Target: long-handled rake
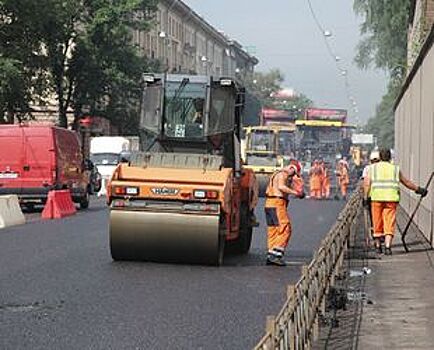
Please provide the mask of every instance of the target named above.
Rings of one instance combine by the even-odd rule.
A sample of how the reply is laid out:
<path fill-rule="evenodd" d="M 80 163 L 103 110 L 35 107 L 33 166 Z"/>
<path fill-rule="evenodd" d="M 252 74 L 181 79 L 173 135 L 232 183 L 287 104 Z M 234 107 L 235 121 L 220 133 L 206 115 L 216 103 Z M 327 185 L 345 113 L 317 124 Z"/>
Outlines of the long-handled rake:
<path fill-rule="evenodd" d="M 408 253 L 409 251 L 407 244 L 406 246 L 405 238 L 413 220 L 420 206 L 423 199 L 423 197 L 421 197 L 418 202 L 411 216 L 410 217 L 408 222 L 401 236 L 402 242 L 403 245 L 406 252 Z M 434 173 L 433 171 L 427 183 L 425 188 L 428 189 L 434 177 Z"/>

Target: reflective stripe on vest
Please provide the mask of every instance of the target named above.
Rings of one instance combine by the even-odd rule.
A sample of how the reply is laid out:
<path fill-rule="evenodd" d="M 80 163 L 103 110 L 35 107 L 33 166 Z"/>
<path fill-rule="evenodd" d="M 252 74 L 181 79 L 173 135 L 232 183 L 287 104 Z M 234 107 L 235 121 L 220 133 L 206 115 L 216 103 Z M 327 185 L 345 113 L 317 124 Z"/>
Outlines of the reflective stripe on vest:
<path fill-rule="evenodd" d="M 370 166 L 369 170 L 371 183 L 370 196 L 372 201 L 385 202 L 399 202 L 400 198 L 399 183 L 399 167 L 390 163 L 386 162 L 379 162 Z"/>

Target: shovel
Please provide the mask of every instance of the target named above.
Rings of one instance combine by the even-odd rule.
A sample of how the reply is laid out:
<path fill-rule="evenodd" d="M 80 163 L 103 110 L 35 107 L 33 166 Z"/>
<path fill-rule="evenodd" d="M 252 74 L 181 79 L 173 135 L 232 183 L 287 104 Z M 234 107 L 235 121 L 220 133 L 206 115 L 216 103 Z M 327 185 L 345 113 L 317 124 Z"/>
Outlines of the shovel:
<path fill-rule="evenodd" d="M 410 226 L 419 208 L 424 197 L 421 197 L 418 202 L 411 216 L 410 217 L 408 222 L 401 236 L 402 242 L 403 245 L 406 252 L 408 253 L 409 251 L 407 244 L 406 246 L 405 238 L 409 229 Z M 427 183 L 425 188 L 428 189 L 434 177 L 434 173 L 433 171 Z"/>

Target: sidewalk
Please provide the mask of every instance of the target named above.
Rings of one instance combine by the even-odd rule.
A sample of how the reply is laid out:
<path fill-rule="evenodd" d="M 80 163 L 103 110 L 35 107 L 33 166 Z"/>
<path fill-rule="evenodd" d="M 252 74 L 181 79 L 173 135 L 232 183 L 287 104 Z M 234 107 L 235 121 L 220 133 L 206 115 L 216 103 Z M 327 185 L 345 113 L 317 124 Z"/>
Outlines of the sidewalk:
<path fill-rule="evenodd" d="M 434 349 L 434 252 L 421 234 L 416 228 L 412 226 L 406 240 L 411 253 L 406 254 L 402 245 L 400 234 L 395 237 L 392 256 L 379 256 L 373 251 L 366 252 L 363 246 L 363 233 L 361 228 L 354 239 L 347 263 L 347 278 L 341 282 L 343 290 L 349 298 L 346 310 L 337 310 L 335 323 L 329 319 L 322 329 L 320 339 L 314 347 L 316 349 L 360 349 L 364 350 L 379 349 Z M 407 218 L 401 212 L 397 220 L 401 229 L 405 226 Z M 369 268 L 368 274 L 359 275 L 364 267 Z"/>

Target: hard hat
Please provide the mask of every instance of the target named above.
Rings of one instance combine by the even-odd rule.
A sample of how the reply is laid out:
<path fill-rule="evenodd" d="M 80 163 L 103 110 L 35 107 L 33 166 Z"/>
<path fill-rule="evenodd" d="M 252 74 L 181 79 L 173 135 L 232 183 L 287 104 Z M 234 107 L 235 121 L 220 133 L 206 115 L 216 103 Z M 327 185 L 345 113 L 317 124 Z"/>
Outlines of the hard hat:
<path fill-rule="evenodd" d="M 380 156 L 379 151 L 375 150 L 371 152 L 370 157 L 370 161 L 380 160 Z"/>
<path fill-rule="evenodd" d="M 300 174 L 301 172 L 301 165 L 298 161 L 293 163 L 292 163 L 287 167 L 290 169 L 294 169 L 297 174 Z"/>

